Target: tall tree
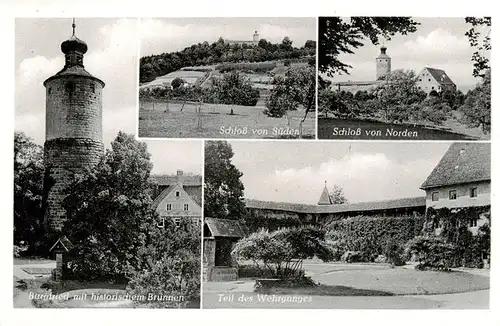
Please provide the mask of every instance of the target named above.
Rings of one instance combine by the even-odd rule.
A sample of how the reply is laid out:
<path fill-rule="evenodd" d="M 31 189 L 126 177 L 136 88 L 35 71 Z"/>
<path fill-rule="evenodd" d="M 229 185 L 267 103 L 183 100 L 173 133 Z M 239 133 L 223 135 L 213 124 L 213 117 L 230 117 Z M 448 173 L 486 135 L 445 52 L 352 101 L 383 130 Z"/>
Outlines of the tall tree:
<path fill-rule="evenodd" d="M 264 112 L 267 116 L 280 118 L 284 116 L 287 111 L 296 110 L 301 104 L 305 110 L 304 121 L 309 112 L 314 109 L 315 104 L 316 86 L 316 75 L 315 68 L 311 66 L 301 67 L 296 67 L 290 66 L 286 71 L 284 76 L 275 76 L 272 83 L 274 87 L 271 91 L 266 103 L 267 108 Z"/>
<path fill-rule="evenodd" d="M 43 148 L 35 143 L 22 132 L 16 132 L 14 136 L 14 244 L 19 244 L 23 242 L 28 245 L 28 252 L 31 254 L 39 254 L 44 243 L 43 212 L 42 202 L 43 192 L 44 171 L 43 156 Z"/>
<path fill-rule="evenodd" d="M 223 74 L 223 78 L 215 79 L 213 85 L 209 91 L 211 97 L 218 100 L 218 103 L 225 104 L 255 106 L 259 98 L 259 93 L 258 89 L 254 88 L 251 81 L 237 71 L 231 71 Z"/>
<path fill-rule="evenodd" d="M 97 166 L 76 178 L 69 188 L 64 204 L 68 214 L 68 221 L 65 225 L 63 232 L 74 245 L 72 252 L 71 270 L 77 278 L 86 279 L 129 278 L 141 265 L 141 259 L 138 254 L 140 249 L 146 245 L 147 234 L 150 227 L 158 222 L 155 211 L 151 207 L 151 192 L 150 173 L 152 166 L 146 144 L 137 141 L 134 136 L 120 132 Z"/>
<path fill-rule="evenodd" d="M 463 105 L 458 109 L 462 113 L 464 122 L 470 127 L 481 127 L 484 133 L 489 133 L 491 130 L 491 74 L 490 70 L 487 70 L 483 79 L 483 81 L 472 90 L 468 92 Z"/>
<path fill-rule="evenodd" d="M 491 40 L 490 36 L 491 28 L 491 17 L 475 18 L 477 17 L 466 17 L 464 21 L 472 26 L 465 34 L 468 38 L 471 47 L 476 49 L 471 58 L 473 65 L 473 77 L 485 77 L 486 72 L 490 68 L 488 55 L 491 50 Z"/>
<path fill-rule="evenodd" d="M 341 53 L 353 54 L 355 49 L 363 46 L 363 39 L 368 38 L 375 45 L 379 44 L 379 39 L 382 37 L 388 40 L 393 36 L 399 33 L 404 35 L 415 32 L 419 24 L 410 17 L 353 17 L 348 20 L 338 17 L 319 17 L 319 66 L 318 68 L 321 73 L 327 73 L 331 76 L 340 73 L 348 73 L 351 66 L 341 61 L 338 57 Z"/>
<path fill-rule="evenodd" d="M 232 164 L 231 160 L 234 155 L 231 145 L 226 141 L 207 141 L 205 144 L 205 167 L 204 176 L 205 180 L 204 191 L 204 216 L 209 217 L 233 219 L 239 219 L 245 215 L 245 205 L 243 201 L 244 186 L 240 179 L 243 174 Z"/>

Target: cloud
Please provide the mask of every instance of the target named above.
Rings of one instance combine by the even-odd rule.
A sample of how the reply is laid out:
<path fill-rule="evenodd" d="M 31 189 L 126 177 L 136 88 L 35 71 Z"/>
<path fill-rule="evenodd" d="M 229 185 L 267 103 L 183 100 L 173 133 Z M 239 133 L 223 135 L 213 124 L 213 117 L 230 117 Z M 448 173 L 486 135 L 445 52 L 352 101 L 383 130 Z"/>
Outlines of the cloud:
<path fill-rule="evenodd" d="M 315 204 L 318 199 L 327 180 L 329 188 L 335 184 L 342 187 L 347 198 L 352 202 L 359 202 L 417 196 L 425 194 L 418 188 L 433 168 L 428 161 L 422 160 L 401 163 L 391 160 L 385 153 L 354 153 L 351 157 L 345 156 L 340 159 L 332 159 L 315 166 L 309 166 L 299 169 L 291 168 L 282 170 L 276 169 L 274 173 L 263 176 L 248 175 L 243 177 L 243 181 L 246 187 L 245 195 L 251 198 L 256 198 L 264 200 L 268 200 Z M 270 191 L 263 194 L 262 189 L 270 189 Z"/>
<path fill-rule="evenodd" d="M 281 42 L 285 36 L 289 36 L 295 46 L 302 46 L 308 39 L 315 39 L 315 24 L 308 24 L 314 20 L 304 20 L 302 26 L 292 26 L 286 20 L 270 19 L 271 23 L 266 23 L 264 19 L 253 20 L 249 18 L 241 20 L 239 25 L 236 20 L 231 19 L 227 20 L 223 18 L 217 19 L 205 19 L 201 18 L 197 21 L 192 19 L 185 20 L 173 19 L 169 20 L 161 19 L 142 19 L 140 28 L 141 42 L 141 56 L 179 51 L 193 44 L 201 43 L 205 41 L 211 43 L 217 41 L 220 37 L 231 40 L 251 40 L 255 29 L 259 32 L 260 37 L 272 42 Z M 296 24 L 296 20 L 292 23 Z"/>
<path fill-rule="evenodd" d="M 423 36 L 418 36 L 416 40 L 410 40 L 404 43 L 404 49 L 410 53 L 425 57 L 442 57 L 446 55 L 448 60 L 461 60 L 464 54 L 469 52 L 470 48 L 467 37 L 464 35 L 454 35 L 442 28 L 438 28 Z"/>
<path fill-rule="evenodd" d="M 103 93 L 103 126 L 104 142 L 107 146 L 119 130 L 135 133 L 136 119 L 136 101 L 138 36 L 137 19 L 120 19 L 113 23 L 101 26 L 95 42 L 104 46 L 96 48 L 90 48 L 84 58 L 85 69 L 106 83 Z M 44 139 L 45 111 L 45 89 L 42 82 L 63 68 L 64 64 L 64 57 L 61 52 L 57 57 L 48 57 L 41 55 L 25 58 L 20 62 L 16 76 L 16 117 L 15 126 L 16 130 L 23 131 L 38 143 L 43 143 Z"/>

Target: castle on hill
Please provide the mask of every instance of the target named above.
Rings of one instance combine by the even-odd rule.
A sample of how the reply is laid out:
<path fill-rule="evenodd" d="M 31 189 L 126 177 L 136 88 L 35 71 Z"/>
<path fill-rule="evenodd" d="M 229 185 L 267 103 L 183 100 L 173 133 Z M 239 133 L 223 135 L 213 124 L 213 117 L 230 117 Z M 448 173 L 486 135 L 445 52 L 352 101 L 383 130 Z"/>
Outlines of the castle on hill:
<path fill-rule="evenodd" d="M 338 91 L 347 91 L 353 93 L 353 94 L 359 91 L 369 91 L 384 81 L 384 79 L 391 71 L 391 58 L 387 53 L 387 47 L 383 45 L 380 49 L 380 53 L 376 58 L 376 79 L 372 81 L 358 81 L 336 82 L 332 83 L 333 88 Z M 418 75 L 417 87 L 428 94 L 433 91 L 440 92 L 447 90 L 456 91 L 456 85 L 447 74 L 444 70 L 428 67 L 424 67 Z"/>
<path fill-rule="evenodd" d="M 224 40 L 224 42 L 231 45 L 235 44 L 244 45 L 250 45 L 254 46 L 258 45 L 259 41 L 260 41 L 260 37 L 257 31 L 255 31 L 252 37 L 252 40 Z"/>

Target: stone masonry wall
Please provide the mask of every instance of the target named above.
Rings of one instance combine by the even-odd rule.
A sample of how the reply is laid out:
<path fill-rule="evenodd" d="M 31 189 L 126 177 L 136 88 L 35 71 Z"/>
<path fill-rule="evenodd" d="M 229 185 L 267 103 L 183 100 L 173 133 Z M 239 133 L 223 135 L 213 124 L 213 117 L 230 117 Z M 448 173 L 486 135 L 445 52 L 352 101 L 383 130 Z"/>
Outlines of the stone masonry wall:
<path fill-rule="evenodd" d="M 46 84 L 46 140 L 61 138 L 88 138 L 97 141 L 102 141 L 102 93 L 103 85 L 96 79 L 83 76 L 63 76 L 65 77 L 56 78 L 49 80 Z"/>
<path fill-rule="evenodd" d="M 84 172 L 86 168 L 90 168 L 98 163 L 102 154 L 104 153 L 104 147 L 102 142 L 89 139 L 74 138 L 72 139 L 54 139 L 46 141 L 44 147 L 44 159 L 46 170 L 45 191 L 48 193 L 46 205 L 45 218 L 46 227 L 51 230 L 56 231 L 60 231 L 67 219 L 66 212 L 62 205 L 62 201 L 66 195 L 66 189 L 72 181 L 75 174 Z"/>

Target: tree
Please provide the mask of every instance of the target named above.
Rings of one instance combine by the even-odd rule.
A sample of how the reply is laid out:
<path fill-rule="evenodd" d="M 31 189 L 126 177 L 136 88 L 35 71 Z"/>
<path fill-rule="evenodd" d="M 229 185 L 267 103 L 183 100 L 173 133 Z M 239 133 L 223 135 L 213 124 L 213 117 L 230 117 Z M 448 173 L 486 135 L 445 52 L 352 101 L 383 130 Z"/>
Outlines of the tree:
<path fill-rule="evenodd" d="M 201 231 L 199 225 L 189 220 L 183 219 L 177 227 L 170 218 L 165 220 L 164 228 L 159 228 L 152 224 L 146 234 L 146 245 L 140 249 L 139 255 L 145 263 L 143 269 L 137 271 L 133 276 L 127 287 L 128 291 L 132 294 L 147 296 L 151 293 L 168 296 L 174 295 L 184 297 L 184 301 L 180 302 L 156 301 L 148 302 L 148 305 L 156 307 L 172 306 L 172 305 L 184 307 L 189 304 L 199 303 L 200 293 L 200 278 L 201 266 L 200 262 L 201 246 L 200 241 Z"/>
<path fill-rule="evenodd" d="M 184 85 L 185 81 L 179 77 L 178 77 L 174 79 L 173 79 L 171 83 L 171 85 L 174 90 L 178 88 L 183 85 Z"/>
<path fill-rule="evenodd" d="M 67 211 L 68 221 L 62 231 L 75 246 L 70 253 L 72 258 L 68 267 L 74 277 L 85 280 L 97 279 L 101 280 L 108 279 L 121 280 L 130 278 L 143 262 L 139 254 L 140 249 L 145 246 L 149 228 L 159 222 L 156 213 L 151 207 L 151 184 L 149 180 L 152 165 L 146 144 L 137 141 L 134 136 L 120 132 L 111 144 L 111 149 L 106 152 L 97 166 L 81 175 L 77 175 L 74 182 L 70 185 L 63 203 Z"/>
<path fill-rule="evenodd" d="M 273 87 L 266 102 L 266 108 L 263 113 L 271 117 L 275 117 L 279 118 L 284 116 L 287 111 L 296 110 L 301 104 L 305 109 L 305 114 L 302 121 L 306 120 L 307 115 L 315 106 L 316 84 L 316 75 L 314 67 L 309 66 L 305 67 L 289 67 L 286 71 L 284 77 L 280 76 L 275 76 L 272 81 Z"/>
<path fill-rule="evenodd" d="M 205 144 L 205 169 L 204 176 L 205 180 L 204 191 L 204 216 L 209 217 L 235 219 L 241 219 L 245 214 L 245 205 L 242 199 L 243 198 L 244 186 L 240 179 L 243 174 L 232 164 L 231 160 L 234 155 L 231 145 L 226 141 L 207 141 Z"/>
<path fill-rule="evenodd" d="M 252 82 L 237 71 L 229 71 L 231 72 L 224 73 L 222 78 L 214 80 L 214 84 L 210 89 L 208 93 L 209 98 L 206 99 L 210 102 L 214 102 L 217 98 L 218 103 L 236 105 L 255 106 L 259 98 L 259 93 L 258 89 L 253 88 Z"/>
<path fill-rule="evenodd" d="M 338 185 L 335 184 L 331 189 L 330 192 L 330 201 L 334 204 L 346 204 L 349 202 L 348 201 L 344 194 L 343 189 L 343 188 Z"/>
<path fill-rule="evenodd" d="M 347 73 L 351 66 L 341 61 L 338 56 L 343 53 L 353 54 L 355 49 L 363 46 L 363 39 L 368 38 L 375 45 L 379 44 L 379 39 L 382 37 L 388 40 L 398 33 L 404 35 L 415 32 L 419 23 L 408 17 L 353 17 L 348 20 L 338 17 L 319 17 L 319 46 L 318 57 L 319 66 L 318 68 L 321 73 L 327 73 L 331 76 L 338 73 Z"/>
<path fill-rule="evenodd" d="M 232 254 L 239 258 L 252 261 L 260 271 L 263 267 L 270 271 L 274 276 L 287 280 L 304 278 L 304 272 L 302 266 L 302 260 L 316 256 L 324 261 L 329 261 L 332 257 L 332 253 L 325 240 L 325 230 L 311 226 L 304 226 L 296 228 L 284 228 L 271 232 L 264 230 L 254 233 L 237 242 L 232 252 Z"/>
<path fill-rule="evenodd" d="M 416 85 L 418 78 L 413 70 L 395 70 L 386 75 L 384 81 L 378 84 L 373 90 L 374 99 L 370 102 L 373 107 L 373 111 L 378 112 L 384 120 L 391 122 L 402 122 L 410 120 L 419 109 L 419 105 L 426 97 L 425 93 L 417 89 Z"/>
<path fill-rule="evenodd" d="M 489 69 L 485 74 L 483 81 L 467 94 L 464 104 L 458 109 L 463 115 L 464 122 L 470 127 L 481 127 L 484 133 L 490 133 L 491 129 L 491 73 Z"/>
<path fill-rule="evenodd" d="M 485 77 L 486 72 L 490 69 L 488 54 L 491 49 L 491 40 L 490 36 L 491 28 L 491 17 L 475 18 L 477 17 L 466 17 L 464 21 L 472 26 L 465 34 L 469 40 L 470 46 L 476 50 L 473 54 L 471 60 L 473 63 L 473 77 Z M 484 35 L 482 40 L 479 40 L 482 34 Z M 478 28 L 479 29 L 485 30 L 483 34 Z"/>
<path fill-rule="evenodd" d="M 307 40 L 304 45 L 304 48 L 313 49 L 315 50 L 316 48 L 316 41 L 312 40 Z"/>
<path fill-rule="evenodd" d="M 15 132 L 14 137 L 14 244 L 19 244 L 23 242 L 29 246 L 27 250 L 29 254 L 42 254 L 45 243 L 44 240 L 44 230 L 43 221 L 44 217 L 42 204 L 43 200 L 44 165 L 43 158 L 43 148 L 35 143 L 22 132 Z"/>

